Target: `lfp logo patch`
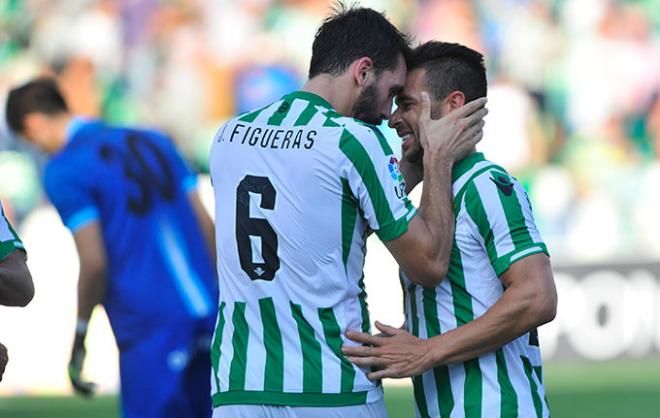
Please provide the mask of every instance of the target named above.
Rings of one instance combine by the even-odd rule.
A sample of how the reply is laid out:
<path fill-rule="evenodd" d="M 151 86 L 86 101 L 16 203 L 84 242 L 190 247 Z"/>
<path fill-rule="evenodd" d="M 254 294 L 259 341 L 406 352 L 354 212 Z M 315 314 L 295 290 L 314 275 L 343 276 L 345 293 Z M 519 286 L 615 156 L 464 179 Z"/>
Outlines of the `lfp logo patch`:
<path fill-rule="evenodd" d="M 399 163 L 398 159 L 394 156 L 392 156 L 389 161 L 388 166 L 389 171 L 392 178 L 397 181 L 402 182 L 404 181 L 404 178 L 400 172 L 399 167 Z"/>

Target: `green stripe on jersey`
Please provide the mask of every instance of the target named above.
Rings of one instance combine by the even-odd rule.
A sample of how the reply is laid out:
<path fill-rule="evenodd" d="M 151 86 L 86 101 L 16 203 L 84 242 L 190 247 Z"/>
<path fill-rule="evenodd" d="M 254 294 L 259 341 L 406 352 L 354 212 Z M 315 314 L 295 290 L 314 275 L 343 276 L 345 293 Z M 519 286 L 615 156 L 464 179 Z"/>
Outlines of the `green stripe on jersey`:
<path fill-rule="evenodd" d="M 423 375 L 413 376 L 413 385 L 415 402 L 422 418 L 431 418 L 428 410 L 428 406 L 426 400 L 423 379 Z M 411 283 L 408 287 L 408 292 L 410 308 L 411 328 L 411 332 L 415 337 L 419 337 L 419 322 L 417 313 L 416 290 L 417 286 Z"/>
<path fill-rule="evenodd" d="M 523 363 L 525 373 L 529 382 L 531 392 L 534 406 L 536 412 L 537 418 L 542 418 L 543 408 L 541 399 L 538 393 L 538 386 L 534 380 L 533 373 L 534 373 L 532 364 L 528 358 L 524 356 L 520 356 Z"/>
<path fill-rule="evenodd" d="M 478 170 L 474 173 L 471 176 L 464 184 L 460 190 L 458 190 L 453 200 L 455 214 L 459 213 L 461 203 L 465 195 L 469 185 L 473 184 L 473 180 L 484 172 L 489 170 L 494 167 L 493 163 Z"/>
<path fill-rule="evenodd" d="M 361 315 L 362 319 L 361 328 L 363 333 L 369 333 L 370 329 L 370 320 L 367 301 L 366 300 L 367 294 L 365 289 L 364 278 L 364 272 L 362 275 L 358 283 L 358 285 L 361 291 L 358 295 L 359 300 L 361 308 Z"/>
<path fill-rule="evenodd" d="M 345 393 L 352 392 L 353 389 L 356 372 L 352 364 L 345 358 L 341 352 L 341 346 L 343 343 L 341 336 L 341 331 L 332 308 L 318 308 L 318 313 L 324 332 L 326 343 L 340 361 L 341 365 L 341 393 Z"/>
<path fill-rule="evenodd" d="M 229 382 L 229 391 L 244 390 L 245 386 L 245 378 L 247 354 L 247 349 L 249 334 L 248 326 L 245 317 L 246 302 L 235 302 L 232 320 L 234 331 L 232 338 L 233 356 L 230 367 Z"/>
<path fill-rule="evenodd" d="M 325 127 L 338 127 L 341 126 L 330 117 L 328 116 L 322 126 Z"/>
<path fill-rule="evenodd" d="M 474 320 L 474 314 L 472 302 L 472 298 L 467 290 L 460 248 L 454 239 L 449 267 L 450 284 L 452 293 L 454 312 L 458 327 Z M 464 363 L 465 374 L 464 389 L 464 410 L 466 418 L 478 418 L 482 416 L 482 410 L 483 380 L 478 357 Z"/>
<path fill-rule="evenodd" d="M 515 249 L 518 250 L 525 248 L 533 243 L 525 222 L 525 217 L 518 198 L 518 192 L 514 186 L 512 192 L 508 197 L 498 186 L 498 195 L 505 214 L 511 236 Z M 491 176 L 505 176 L 510 179 L 510 176 L 504 172 L 491 171 Z"/>
<path fill-rule="evenodd" d="M 533 366 L 534 371 L 536 374 L 539 382 L 543 385 L 543 377 L 542 366 Z M 549 404 L 547 399 L 547 395 L 545 396 L 544 397 L 544 401 L 547 409 L 549 409 Z"/>
<path fill-rule="evenodd" d="M 356 200 L 351 191 L 348 180 L 344 178 L 341 178 L 343 192 L 342 193 L 342 258 L 345 270 L 347 269 L 347 263 L 351 247 L 357 216 L 357 205 Z"/>
<path fill-rule="evenodd" d="M 302 126 L 307 125 L 317 112 L 316 105 L 312 102 L 308 102 L 306 107 L 297 119 L 294 124 L 294 126 Z"/>
<path fill-rule="evenodd" d="M 433 373 L 435 378 L 440 414 L 441 418 L 449 417 L 454 406 L 454 401 L 451 389 L 448 367 L 446 365 L 433 368 Z M 436 298 L 436 292 L 435 288 L 423 288 L 423 303 L 427 334 L 428 339 L 440 334 L 440 325 L 438 317 Z"/>
<path fill-rule="evenodd" d="M 380 145 L 383 151 L 386 156 L 393 155 L 393 152 L 386 139 L 382 133 L 378 128 L 377 126 L 370 125 L 368 126 L 378 139 Z"/>
<path fill-rule="evenodd" d="M 337 407 L 355 405 L 362 405 L 366 403 L 368 391 L 345 393 L 299 393 L 251 391 L 240 391 L 236 392 L 225 392 L 217 393 L 212 396 L 212 402 L 214 407 L 225 405 L 239 405 L 243 404 L 256 405 L 271 405 L 313 407 Z"/>
<path fill-rule="evenodd" d="M 221 302 L 219 309 L 219 315 L 211 350 L 211 357 L 213 373 L 215 379 L 217 391 L 220 391 L 220 383 L 218 375 L 219 373 L 219 363 L 221 351 L 220 348 L 222 343 L 222 339 L 225 322 L 224 309 L 226 305 L 225 302 Z"/>
<path fill-rule="evenodd" d="M 478 163 L 485 160 L 483 153 L 476 152 L 469 155 L 463 159 L 455 163 L 452 169 L 452 183 L 456 182 L 459 178 L 465 174 L 470 170 Z M 473 175 L 470 177 L 474 177 Z"/>
<path fill-rule="evenodd" d="M 267 122 L 268 125 L 280 126 L 285 118 L 288 114 L 291 108 L 292 104 L 292 100 L 285 100 L 280 105 L 273 115 L 270 116 Z"/>
<path fill-rule="evenodd" d="M 377 218 L 378 226 L 377 234 L 381 240 L 386 241 L 398 236 L 404 231 L 407 226 L 407 221 L 405 217 L 395 222 L 395 220 L 384 191 L 371 158 L 357 138 L 348 131 L 344 130 L 340 142 L 340 149 L 352 163 L 358 172 L 366 188 Z"/>
<path fill-rule="evenodd" d="M 484 205 L 478 192 L 477 187 L 472 181 L 466 188 L 465 197 L 465 207 L 469 216 L 477 227 L 486 247 L 486 250 L 491 263 L 498 259 L 493 232 L 488 221 L 486 210 Z"/>
<path fill-rule="evenodd" d="M 269 105 L 245 114 L 237 119 L 244 122 L 254 122 L 254 120 L 258 117 L 260 113 L 268 107 L 271 105 Z"/>
<path fill-rule="evenodd" d="M 323 380 L 322 369 L 322 353 L 320 343 L 316 340 L 314 329 L 303 316 L 301 305 L 290 302 L 292 315 L 297 324 L 298 331 L 301 345 L 301 350 L 303 358 L 303 393 L 318 393 L 322 392 L 322 384 Z"/>
<path fill-rule="evenodd" d="M 497 378 L 500 386 L 500 418 L 510 418 L 518 416 L 518 402 L 517 395 L 509 377 L 505 356 L 501 348 L 496 351 Z"/>
<path fill-rule="evenodd" d="M 264 386 L 264 391 L 279 392 L 283 390 L 284 363 L 283 346 L 281 333 L 272 297 L 259 299 L 259 303 L 261 318 L 263 326 L 263 339 L 266 352 Z"/>

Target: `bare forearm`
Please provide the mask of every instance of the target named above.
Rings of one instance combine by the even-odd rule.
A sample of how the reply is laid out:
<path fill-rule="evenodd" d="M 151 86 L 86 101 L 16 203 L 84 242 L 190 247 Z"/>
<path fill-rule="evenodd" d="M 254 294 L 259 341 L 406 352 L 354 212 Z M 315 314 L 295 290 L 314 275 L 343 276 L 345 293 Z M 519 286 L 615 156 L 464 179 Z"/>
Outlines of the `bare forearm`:
<path fill-rule="evenodd" d="M 20 250 L 15 250 L 0 262 L 0 304 L 8 306 L 25 306 L 31 301 L 34 295 L 34 287 L 31 275 L 26 264 L 26 260 L 25 253 Z"/>
<path fill-rule="evenodd" d="M 106 270 L 88 271 L 81 269 L 78 285 L 78 319 L 80 319 L 88 321 L 95 307 L 103 302 L 105 296 L 106 286 Z"/>
<path fill-rule="evenodd" d="M 434 362 L 428 368 L 446 364 L 464 362 L 496 350 L 534 328 L 548 321 L 547 320 L 536 298 L 531 296 L 522 295 L 515 289 L 507 289 L 499 301 L 488 310 L 484 315 L 469 323 L 453 330 L 430 339 L 432 355 Z"/>
<path fill-rule="evenodd" d="M 423 219 L 428 231 L 431 244 L 432 259 L 441 266 L 445 273 L 449 262 L 455 226 L 451 188 L 451 176 L 452 162 L 446 159 L 424 162 L 424 181 L 418 214 Z"/>

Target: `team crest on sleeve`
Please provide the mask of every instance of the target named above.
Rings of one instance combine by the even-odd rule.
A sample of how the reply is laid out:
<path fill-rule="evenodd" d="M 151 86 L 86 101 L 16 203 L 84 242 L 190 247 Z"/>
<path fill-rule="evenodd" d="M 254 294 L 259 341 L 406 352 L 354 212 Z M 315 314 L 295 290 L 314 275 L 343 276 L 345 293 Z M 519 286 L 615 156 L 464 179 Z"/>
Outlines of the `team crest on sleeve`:
<path fill-rule="evenodd" d="M 496 172 L 492 172 L 492 176 L 490 179 L 505 196 L 511 196 L 513 191 L 514 185 L 511 180 L 509 176 L 505 174 Z"/>
<path fill-rule="evenodd" d="M 405 191 L 405 181 L 403 176 L 400 171 L 399 166 L 399 161 L 395 156 L 391 156 L 388 163 L 388 167 L 390 175 L 397 183 L 394 187 L 395 194 L 399 199 L 403 199 L 406 196 Z"/>

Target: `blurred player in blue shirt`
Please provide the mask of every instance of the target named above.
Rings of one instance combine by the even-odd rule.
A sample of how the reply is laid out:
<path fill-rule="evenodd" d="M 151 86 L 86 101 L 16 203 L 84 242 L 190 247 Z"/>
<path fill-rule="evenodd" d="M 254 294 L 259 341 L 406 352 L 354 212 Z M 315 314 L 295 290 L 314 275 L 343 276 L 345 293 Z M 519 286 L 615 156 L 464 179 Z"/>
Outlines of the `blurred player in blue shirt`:
<path fill-rule="evenodd" d="M 157 131 L 109 126 L 98 120 L 88 120 L 70 115 L 54 80 L 38 79 L 12 90 L 8 96 L 6 113 L 9 127 L 50 155 L 44 177 L 46 193 L 74 237 L 80 260 L 78 292 L 78 319 L 69 370 L 69 376 L 76 392 L 85 396 L 94 393 L 94 384 L 81 379 L 87 323 L 95 306 L 102 303 L 108 315 L 119 349 L 122 405 L 124 418 L 210 417 L 210 368 L 209 347 L 217 310 L 217 287 L 212 258 L 215 253 L 212 221 L 202 206 L 196 191 L 196 178 L 183 161 L 169 138 Z"/>

